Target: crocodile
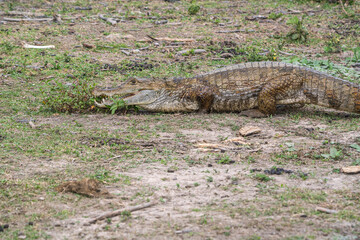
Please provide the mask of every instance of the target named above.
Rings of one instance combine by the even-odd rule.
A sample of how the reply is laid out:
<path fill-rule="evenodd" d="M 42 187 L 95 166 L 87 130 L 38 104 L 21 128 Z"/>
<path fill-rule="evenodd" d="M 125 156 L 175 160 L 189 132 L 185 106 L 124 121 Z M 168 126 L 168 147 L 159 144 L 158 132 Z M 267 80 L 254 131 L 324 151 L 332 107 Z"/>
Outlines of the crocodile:
<path fill-rule="evenodd" d="M 195 111 L 212 112 L 239 112 L 254 111 L 264 116 L 275 114 L 278 107 L 301 107 L 308 103 L 349 112 L 360 113 L 360 85 L 344 80 L 310 68 L 281 62 L 249 62 L 240 64 L 227 66 L 198 76 L 186 78 L 160 79 L 156 80 L 131 77 L 118 87 L 102 89 L 96 87 L 93 91 L 93 95 L 107 97 L 118 96 L 125 101 L 127 105 L 137 105 L 148 111 L 163 112 L 191 112 Z M 103 103 L 96 103 L 100 108 L 112 103 L 103 98 Z"/>

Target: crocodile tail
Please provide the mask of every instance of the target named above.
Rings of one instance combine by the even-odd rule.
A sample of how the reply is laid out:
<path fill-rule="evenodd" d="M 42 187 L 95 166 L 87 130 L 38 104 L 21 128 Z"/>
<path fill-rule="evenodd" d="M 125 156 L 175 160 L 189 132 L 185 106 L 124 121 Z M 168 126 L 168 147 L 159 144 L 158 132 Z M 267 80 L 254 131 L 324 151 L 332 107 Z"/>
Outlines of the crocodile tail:
<path fill-rule="evenodd" d="M 312 104 L 340 110 L 345 111 L 351 112 L 360 113 L 360 85 L 326 74 L 307 68 L 306 67 L 304 73 L 306 80 L 304 91 L 305 94 Z"/>

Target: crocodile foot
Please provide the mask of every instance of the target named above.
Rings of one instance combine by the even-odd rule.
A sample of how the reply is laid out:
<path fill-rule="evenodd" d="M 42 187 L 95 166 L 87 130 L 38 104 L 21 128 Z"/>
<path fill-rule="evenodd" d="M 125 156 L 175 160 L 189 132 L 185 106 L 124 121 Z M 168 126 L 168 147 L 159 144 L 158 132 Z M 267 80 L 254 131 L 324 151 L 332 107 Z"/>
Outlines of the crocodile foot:
<path fill-rule="evenodd" d="M 252 110 L 247 110 L 240 112 L 240 116 L 245 116 L 255 118 L 262 118 L 267 117 L 267 115 L 263 113 L 256 109 L 250 109 Z"/>

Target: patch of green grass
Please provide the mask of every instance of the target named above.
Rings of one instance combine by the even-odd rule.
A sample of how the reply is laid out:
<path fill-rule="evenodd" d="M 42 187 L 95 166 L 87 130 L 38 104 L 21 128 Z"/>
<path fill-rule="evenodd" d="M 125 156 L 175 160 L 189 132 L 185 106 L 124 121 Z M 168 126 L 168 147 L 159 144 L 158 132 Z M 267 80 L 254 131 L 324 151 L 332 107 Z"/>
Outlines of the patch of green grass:
<path fill-rule="evenodd" d="M 324 51 L 326 53 L 338 53 L 342 51 L 341 46 L 340 37 L 338 36 L 330 36 L 328 41 L 325 42 Z"/>
<path fill-rule="evenodd" d="M 318 203 L 325 202 L 327 198 L 327 194 L 325 192 L 321 191 L 315 191 L 306 189 L 294 188 L 287 188 L 284 192 L 279 194 L 275 196 L 275 198 L 281 201 L 285 201 L 286 202 L 292 200 L 301 200 L 310 203 Z"/>
<path fill-rule="evenodd" d="M 85 80 L 77 80 L 70 84 L 65 84 L 59 81 L 54 82 L 50 81 L 47 82 L 47 87 L 43 88 L 41 91 L 43 98 L 42 103 L 47 107 L 54 111 L 59 112 L 73 113 L 76 112 L 88 112 L 94 109 L 94 103 L 95 99 L 91 93 L 94 88 L 94 84 L 90 84 Z"/>
<path fill-rule="evenodd" d="M 188 14 L 191 15 L 196 15 L 200 10 L 200 6 L 195 4 L 193 4 L 189 6 L 188 10 Z"/>
<path fill-rule="evenodd" d="M 337 64 L 334 63 L 329 60 L 319 60 L 309 59 L 297 57 L 293 57 L 289 58 L 282 58 L 282 62 L 287 62 L 295 64 L 307 66 L 320 71 L 326 72 L 332 75 L 360 84 L 360 73 L 354 70 L 353 68 L 347 67 Z"/>
<path fill-rule="evenodd" d="M 267 182 L 273 179 L 265 174 L 259 173 L 258 173 L 254 175 L 253 178 L 259 181 L 263 182 Z"/>
<path fill-rule="evenodd" d="M 288 39 L 293 42 L 297 42 L 304 43 L 308 41 L 308 36 L 309 34 L 307 30 L 304 25 L 304 16 L 301 18 L 297 18 L 299 17 L 295 16 L 293 17 L 287 21 L 287 24 L 291 25 L 293 28 L 287 35 Z"/>
<path fill-rule="evenodd" d="M 52 239 L 52 237 L 44 232 L 40 230 L 35 226 L 26 226 L 24 229 L 24 231 L 17 230 L 11 231 L 10 228 L 8 232 L 7 230 L 4 232 L 0 233 L 2 237 L 0 237 L 4 240 L 20 239 L 24 239 L 25 238 L 30 240 L 41 239 Z"/>
<path fill-rule="evenodd" d="M 327 159 L 332 159 L 337 160 L 341 158 L 342 156 L 343 155 L 341 150 L 337 150 L 335 147 L 331 147 L 330 149 L 330 153 L 328 154 L 321 154 L 321 156 Z"/>

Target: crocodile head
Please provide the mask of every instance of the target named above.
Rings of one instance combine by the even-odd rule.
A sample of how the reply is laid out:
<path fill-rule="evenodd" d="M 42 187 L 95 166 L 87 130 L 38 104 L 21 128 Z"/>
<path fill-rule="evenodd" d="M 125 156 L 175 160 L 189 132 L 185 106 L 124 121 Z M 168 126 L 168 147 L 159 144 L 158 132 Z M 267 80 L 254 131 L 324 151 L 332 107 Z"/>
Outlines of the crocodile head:
<path fill-rule="evenodd" d="M 163 87 L 161 83 L 153 81 L 153 80 L 135 77 L 131 77 L 125 82 L 119 86 L 114 88 L 104 88 L 106 89 L 95 88 L 92 93 L 95 97 L 101 96 L 105 97 L 118 96 L 122 97 L 131 96 L 136 94 L 144 90 L 155 90 L 159 89 Z"/>
<path fill-rule="evenodd" d="M 152 81 L 153 80 L 135 77 L 131 77 L 125 82 L 119 86 L 114 88 L 103 88 L 105 89 L 95 88 L 92 93 L 95 97 L 102 97 L 102 103 L 95 102 L 98 107 L 105 107 L 110 105 L 113 103 L 106 98 L 115 96 L 126 101 L 127 105 L 146 105 L 151 103 L 156 100 L 159 96 L 159 90 L 162 88 L 161 83 Z"/>
<path fill-rule="evenodd" d="M 103 98 L 101 103 L 94 102 L 99 108 L 105 108 L 112 105 L 114 103 L 107 97 L 117 97 L 125 101 L 126 105 L 130 106 L 133 105 L 139 106 L 147 110 L 151 111 L 174 112 L 184 111 L 187 112 L 196 110 L 200 107 L 197 102 L 192 101 L 179 97 L 167 81 L 156 81 L 134 77 L 132 77 L 121 85 L 115 88 L 102 89 L 96 88 L 92 92 L 94 96 Z"/>

